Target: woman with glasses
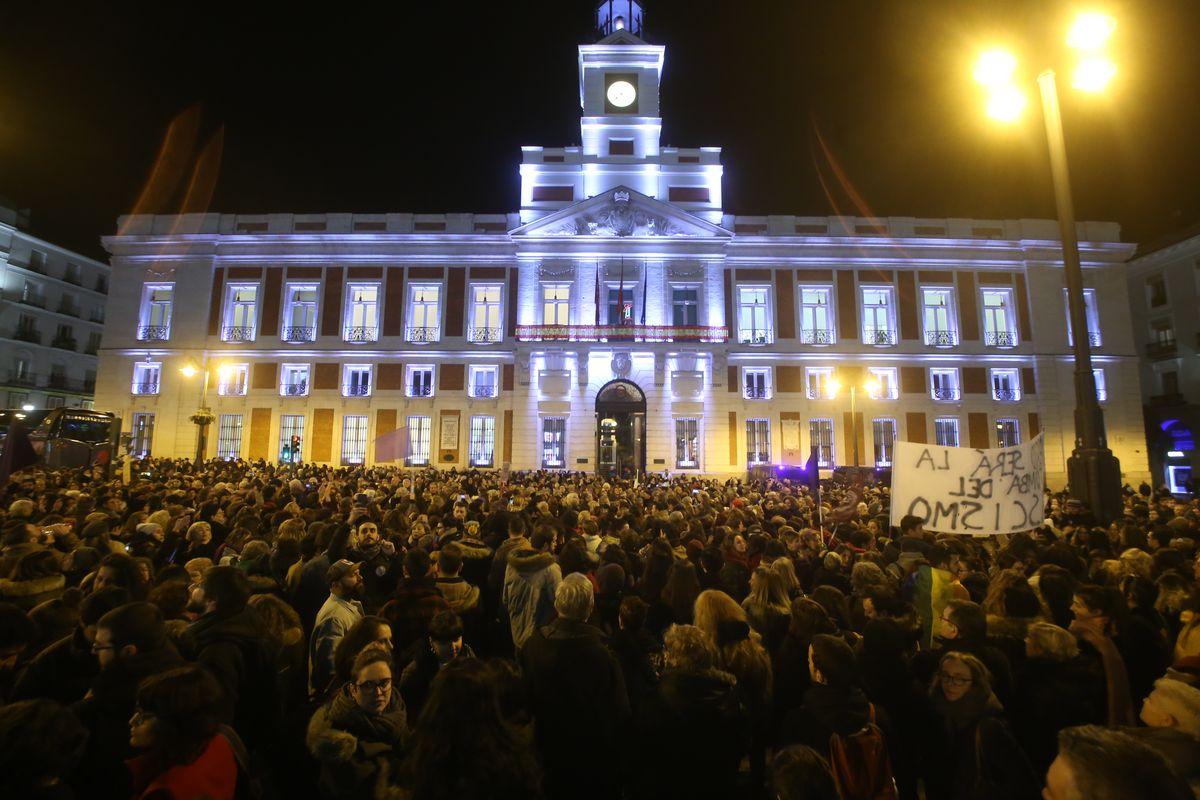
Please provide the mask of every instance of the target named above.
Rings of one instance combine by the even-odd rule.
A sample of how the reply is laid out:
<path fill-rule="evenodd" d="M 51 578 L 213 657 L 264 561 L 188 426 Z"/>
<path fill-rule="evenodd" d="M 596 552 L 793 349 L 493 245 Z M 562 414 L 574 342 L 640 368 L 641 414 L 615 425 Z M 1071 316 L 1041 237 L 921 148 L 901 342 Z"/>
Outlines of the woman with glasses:
<path fill-rule="evenodd" d="M 982 661 L 970 654 L 952 651 L 942 656 L 930 690 L 932 705 L 942 730 L 939 752 L 931 754 L 925 776 L 926 796 L 931 800 L 1020 800 L 1038 798 L 1041 784 L 1004 718 L 1004 710 L 992 690 L 990 674 Z"/>
<path fill-rule="evenodd" d="M 394 682 L 391 652 L 383 646 L 373 645 L 364 650 L 354 661 L 350 680 L 315 713 L 308 726 L 307 741 L 309 750 L 321 765 L 320 790 L 328 798 L 373 798 L 395 779 L 409 732 L 405 705 Z"/>

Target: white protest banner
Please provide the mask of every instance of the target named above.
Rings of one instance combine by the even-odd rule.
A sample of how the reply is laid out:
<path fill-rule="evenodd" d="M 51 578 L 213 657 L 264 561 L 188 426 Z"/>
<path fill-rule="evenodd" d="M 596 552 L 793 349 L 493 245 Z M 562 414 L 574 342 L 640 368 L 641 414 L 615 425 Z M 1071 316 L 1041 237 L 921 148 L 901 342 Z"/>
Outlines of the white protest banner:
<path fill-rule="evenodd" d="M 1032 440 L 1013 447 L 992 449 L 957 448 L 898 441 L 892 467 L 891 524 L 898 526 L 902 517 L 912 515 L 924 518 L 926 531 L 980 536 L 1029 530 L 1042 524 L 1044 517 L 1044 440 L 1040 434 Z"/>

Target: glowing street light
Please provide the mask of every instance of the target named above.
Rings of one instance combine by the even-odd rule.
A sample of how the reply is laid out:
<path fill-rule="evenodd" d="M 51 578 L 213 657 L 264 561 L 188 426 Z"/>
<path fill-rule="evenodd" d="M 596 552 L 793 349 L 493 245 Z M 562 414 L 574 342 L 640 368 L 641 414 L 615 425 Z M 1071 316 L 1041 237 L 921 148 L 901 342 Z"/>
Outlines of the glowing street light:
<path fill-rule="evenodd" d="M 1091 51 L 1100 49 L 1105 46 L 1115 30 L 1117 22 L 1114 18 L 1101 12 L 1089 11 L 1078 14 L 1067 32 L 1067 45 L 1074 49 Z"/>
<path fill-rule="evenodd" d="M 856 408 L 856 398 L 858 387 L 851 382 L 848 386 L 850 397 L 850 407 L 852 431 L 851 435 L 853 455 L 853 466 L 859 466 L 859 429 Z M 882 383 L 877 379 L 869 378 L 861 388 L 865 389 L 870 397 L 877 399 L 882 389 Z M 829 398 L 834 399 L 842 387 L 842 383 L 837 378 L 830 378 L 826 383 Z"/>
<path fill-rule="evenodd" d="M 1017 64 L 1017 58 L 1011 53 L 1004 50 L 994 49 L 982 53 L 979 57 L 974 72 L 974 80 L 987 87 L 998 87 L 1011 84 Z"/>
<path fill-rule="evenodd" d="M 1014 86 L 1006 85 L 995 89 L 989 96 L 986 106 L 986 112 L 988 116 L 997 121 L 1007 123 L 1016 121 L 1022 114 L 1027 103 L 1027 99 L 1024 93 Z"/>
<path fill-rule="evenodd" d="M 1114 62 L 1103 56 L 1091 56 L 1081 60 L 1074 70 L 1072 84 L 1074 88 L 1089 92 L 1096 93 L 1104 90 L 1116 73 L 1117 68 Z"/>
<path fill-rule="evenodd" d="M 189 418 L 197 427 L 197 439 L 194 463 L 198 469 L 205 457 L 207 446 L 207 437 L 208 427 L 215 418 L 207 404 L 207 393 L 211 371 L 206 357 L 203 366 L 198 368 L 194 361 L 190 361 L 180 368 L 180 373 L 186 378 L 190 379 L 202 373 L 203 377 L 200 404 L 200 408 Z M 229 373 L 229 365 L 221 365 L 217 371 L 222 379 Z"/>

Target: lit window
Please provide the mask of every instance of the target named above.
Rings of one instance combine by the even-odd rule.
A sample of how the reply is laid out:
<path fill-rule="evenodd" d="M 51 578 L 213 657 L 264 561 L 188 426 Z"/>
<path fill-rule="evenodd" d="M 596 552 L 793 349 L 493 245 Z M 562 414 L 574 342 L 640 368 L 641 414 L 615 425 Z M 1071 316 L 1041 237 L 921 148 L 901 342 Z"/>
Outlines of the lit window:
<path fill-rule="evenodd" d="M 368 365 L 345 365 L 343 381 L 343 396 L 350 397 L 365 397 L 371 395 L 371 383 L 372 367 Z"/>
<path fill-rule="evenodd" d="M 743 368 L 743 397 L 747 399 L 761 400 L 771 398 L 770 368 Z"/>
<path fill-rule="evenodd" d="M 801 340 L 802 344 L 823 345 L 833 344 L 835 340 L 831 299 L 832 292 L 830 287 L 801 286 L 800 291 L 800 316 Z"/>
<path fill-rule="evenodd" d="M 469 465 L 473 467 L 494 467 L 495 423 L 495 418 L 490 416 L 472 416 L 470 420 L 468 443 L 469 457 Z"/>
<path fill-rule="evenodd" d="M 433 396 L 434 388 L 434 366 L 422 365 L 424 366 L 406 366 L 406 396 L 416 398 Z"/>
<path fill-rule="evenodd" d="M 570 284 L 543 284 L 542 291 L 543 325 L 552 325 L 565 326 L 570 324 Z"/>
<path fill-rule="evenodd" d="M 672 304 L 672 324 L 676 327 L 684 327 L 697 326 L 699 318 L 699 288 L 692 286 L 673 286 L 671 290 Z"/>
<path fill-rule="evenodd" d="M 436 342 L 440 340 L 440 285 L 416 285 L 411 288 L 408 332 L 407 341 L 415 343 Z"/>
<path fill-rule="evenodd" d="M 1004 448 L 1009 447 L 1014 447 L 1020 443 L 1019 425 L 1018 420 L 1010 418 L 996 419 L 997 443 L 998 447 Z"/>
<path fill-rule="evenodd" d="M 476 343 L 493 343 L 502 341 L 501 293 L 503 289 L 498 285 L 476 285 L 471 287 L 471 301 L 469 341 Z"/>
<path fill-rule="evenodd" d="M 355 284 L 351 283 L 347 289 L 347 303 L 345 314 L 344 341 L 354 343 L 373 342 L 378 339 L 379 309 L 379 284 Z M 433 318 L 437 320 L 436 297 Z"/>
<path fill-rule="evenodd" d="M 769 323 L 768 287 L 742 287 L 737 288 L 738 342 L 756 345 L 768 344 L 771 340 L 771 331 Z"/>
<path fill-rule="evenodd" d="M 493 398 L 498 395 L 498 388 L 497 384 L 498 366 L 470 366 L 469 371 L 469 381 L 468 388 L 470 397 L 482 399 Z"/>
<path fill-rule="evenodd" d="M 234 460 L 240 458 L 243 427 L 243 414 L 220 414 L 218 420 L 217 459 Z"/>
<path fill-rule="evenodd" d="M 1091 346 L 1100 346 L 1102 342 L 1096 306 L 1095 291 L 1091 289 L 1083 289 L 1085 314 L 1088 331 L 1088 341 Z M 1073 335 L 1069 299 L 1066 288 L 1063 292 L 1066 313 L 1068 344 L 1073 346 Z"/>
<path fill-rule="evenodd" d="M 146 284 L 143 289 L 143 298 L 140 313 L 137 339 L 141 341 L 169 341 L 173 304 L 173 284 Z"/>
<path fill-rule="evenodd" d="M 635 316 L 634 311 L 634 287 L 629 285 L 624 286 L 608 287 L 607 292 L 607 301 L 606 305 L 607 315 L 606 324 L 611 325 L 628 325 L 633 324 Z"/>
<path fill-rule="evenodd" d="M 930 369 L 931 389 L 931 395 L 934 400 L 947 401 L 956 401 L 961 399 L 961 385 L 959 379 L 959 370 L 955 368 L 947 368 L 943 369 Z"/>
<path fill-rule="evenodd" d="M 1094 368 L 1093 373 L 1096 390 L 1096 394 L 1098 402 L 1105 402 L 1107 399 L 1107 392 L 1105 376 L 1103 368 Z"/>
<path fill-rule="evenodd" d="M 1007 348 L 1016 346 L 1017 338 L 1014 311 L 1013 293 L 1011 289 L 983 289 L 982 294 L 984 333 L 984 345 L 990 347 Z"/>
<path fill-rule="evenodd" d="M 806 394 L 809 400 L 828 399 L 832 397 L 830 386 L 833 376 L 833 367 L 807 367 L 805 371 L 806 377 Z"/>
<path fill-rule="evenodd" d="M 959 420 L 956 418 L 937 418 L 935 421 L 935 443 L 940 446 L 953 447 L 959 447 Z"/>
<path fill-rule="evenodd" d="M 809 424 L 810 446 L 817 448 L 818 465 L 823 468 L 833 468 L 834 462 L 833 420 L 829 419 L 811 419 Z"/>
<path fill-rule="evenodd" d="M 895 324 L 895 311 L 891 287 L 862 288 L 863 322 L 863 344 L 879 346 L 891 346 L 897 343 Z"/>
<path fill-rule="evenodd" d="M 559 417 L 547 417 L 542 419 L 542 467 L 548 469 L 564 468 L 566 455 L 566 419 Z"/>
<path fill-rule="evenodd" d="M 1020 376 L 1018 369 L 992 369 L 991 376 L 992 398 L 997 401 L 1008 402 L 1018 401 L 1021 397 Z"/>
<path fill-rule="evenodd" d="M 132 395 L 158 395 L 160 390 L 161 363 L 153 362 L 142 362 L 134 364 L 134 369 L 132 385 Z"/>
<path fill-rule="evenodd" d="M 305 364 L 283 364 L 281 370 L 280 392 L 281 396 L 307 396 L 309 389 L 309 366 Z"/>
<path fill-rule="evenodd" d="M 430 460 L 430 452 L 431 418 L 427 416 L 412 416 L 407 418 L 408 444 L 408 455 L 405 463 L 410 466 L 421 466 L 428 465 Z"/>
<path fill-rule="evenodd" d="M 922 288 L 922 317 L 924 328 L 925 345 L 935 347 L 950 347 L 958 344 L 958 337 L 953 300 L 953 288 Z"/>
<path fill-rule="evenodd" d="M 286 302 L 281 337 L 282 341 L 292 343 L 312 342 L 316 340 L 317 322 L 318 287 L 314 285 L 289 285 L 286 291 Z"/>
<path fill-rule="evenodd" d="M 368 417 L 364 415 L 345 415 L 343 419 L 341 461 L 342 465 L 356 465 L 363 464 L 365 460 L 368 436 Z"/>
<path fill-rule="evenodd" d="M 222 332 L 222 340 L 228 342 L 254 342 L 257 316 L 257 284 L 243 285 L 229 285 L 227 296 L 227 303 L 225 311 L 225 325 Z"/>
<path fill-rule="evenodd" d="M 699 420 L 695 418 L 681 418 L 675 420 L 676 469 L 698 469 L 700 465 L 700 451 Z"/>
<path fill-rule="evenodd" d="M 153 438 L 155 413 L 138 412 L 133 414 L 132 419 L 130 450 L 132 457 L 143 458 L 150 456 Z"/>
<path fill-rule="evenodd" d="M 891 467 L 894 458 L 896 434 L 896 420 L 888 418 L 873 420 L 873 430 L 874 462 L 876 467 Z"/>
<path fill-rule="evenodd" d="M 285 414 L 280 417 L 279 459 L 281 463 L 299 463 L 302 457 L 303 441 L 305 425 L 305 417 L 301 414 Z"/>
<path fill-rule="evenodd" d="M 879 386 L 878 390 L 870 393 L 871 399 L 882 400 L 896 400 L 899 395 L 897 369 L 893 367 L 887 368 L 870 368 L 869 373 L 871 377 Z"/>
<path fill-rule="evenodd" d="M 249 365 L 245 364 L 227 365 L 219 370 L 218 395 L 223 396 L 241 396 L 247 393 Z"/>
<path fill-rule="evenodd" d="M 1169 490 L 1172 494 L 1189 494 L 1190 491 L 1187 485 L 1190 480 L 1191 474 L 1191 469 L 1190 465 L 1168 465 L 1166 469 L 1167 475 L 1167 482 Z"/>
<path fill-rule="evenodd" d="M 746 419 L 747 459 L 749 465 L 765 464 L 770 462 L 771 456 L 770 431 L 770 422 L 766 419 Z"/>

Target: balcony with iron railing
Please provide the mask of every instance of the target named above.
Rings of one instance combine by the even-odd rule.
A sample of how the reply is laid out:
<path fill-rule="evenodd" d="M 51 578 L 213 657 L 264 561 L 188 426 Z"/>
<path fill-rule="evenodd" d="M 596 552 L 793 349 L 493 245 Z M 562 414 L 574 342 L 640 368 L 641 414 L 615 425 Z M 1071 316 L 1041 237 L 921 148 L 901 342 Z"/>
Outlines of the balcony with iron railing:
<path fill-rule="evenodd" d="M 756 346 L 766 345 L 770 343 L 771 335 L 771 331 L 763 329 L 752 328 L 750 329 L 738 329 L 738 343 Z"/>
<path fill-rule="evenodd" d="M 936 387 L 932 389 L 932 398 L 941 401 L 956 401 L 961 399 L 961 390 L 957 387 Z"/>
<path fill-rule="evenodd" d="M 868 327 L 863 329 L 863 343 L 872 346 L 894 346 L 896 343 L 896 334 L 895 330 L 888 328 L 878 328 Z"/>
<path fill-rule="evenodd" d="M 8 298 L 21 304 L 33 307 L 44 309 L 46 305 L 46 298 L 42 295 L 20 295 Z"/>
<path fill-rule="evenodd" d="M 957 331 L 943 330 L 925 330 L 924 339 L 926 346 L 944 348 L 957 346 L 959 343 Z"/>
<path fill-rule="evenodd" d="M 745 399 L 760 400 L 765 399 L 769 399 L 770 395 L 767 387 L 763 386 L 748 385 L 744 388 L 743 395 Z"/>
<path fill-rule="evenodd" d="M 98 355 L 98 344 L 93 344 L 89 343 L 85 348 L 83 352 L 88 355 Z"/>
<path fill-rule="evenodd" d="M 1173 339 L 1148 342 L 1146 346 L 1146 358 L 1153 360 L 1174 357 L 1177 353 L 1177 341 Z"/>
<path fill-rule="evenodd" d="M 1089 331 L 1087 336 L 1089 345 L 1092 347 L 1099 347 L 1102 342 L 1101 333 L 1097 331 Z M 1069 345 L 1073 344 L 1073 334 L 1068 330 L 1068 343 Z"/>
<path fill-rule="evenodd" d="M 316 328 L 313 326 L 286 326 L 282 328 L 281 338 L 284 342 L 291 343 L 304 343 L 316 341 Z"/>
<path fill-rule="evenodd" d="M 406 333 L 406 341 L 413 343 L 437 343 L 440 339 L 440 327 L 408 327 Z"/>
<path fill-rule="evenodd" d="M 806 390 L 806 397 L 811 400 L 831 399 L 832 396 L 827 388 L 823 386 L 815 386 L 809 385 Z"/>
<path fill-rule="evenodd" d="M 62 337 L 56 336 L 51 342 L 51 346 L 55 348 L 74 352 L 77 348 L 77 340 L 72 337 Z"/>
<path fill-rule="evenodd" d="M 343 386 L 343 396 L 350 397 L 364 397 L 369 396 L 370 392 L 369 384 L 348 384 Z"/>
<path fill-rule="evenodd" d="M 476 384 L 471 389 L 470 396 L 477 399 L 491 399 L 497 397 L 497 387 L 493 384 Z"/>
<path fill-rule="evenodd" d="M 169 338 L 170 330 L 169 326 L 153 325 L 144 325 L 138 327 L 137 338 L 140 341 L 167 341 Z"/>
<path fill-rule="evenodd" d="M 237 343 L 242 343 L 253 342 L 255 337 L 255 330 L 253 326 L 227 326 L 222 329 L 222 340 L 226 342 Z"/>
<path fill-rule="evenodd" d="M 42 340 L 41 332 L 35 328 L 18 326 L 11 337 L 16 340 L 40 345 Z"/>
<path fill-rule="evenodd" d="M 19 386 L 33 388 L 37 386 L 37 380 L 36 376 L 28 372 L 20 373 L 13 370 L 8 370 L 6 376 L 6 384 L 12 386 Z"/>
<path fill-rule="evenodd" d="M 1020 400 L 1021 395 L 1019 390 L 1010 388 L 993 388 L 993 399 L 1002 402 L 1015 402 Z"/>
<path fill-rule="evenodd" d="M 988 347 L 1005 348 L 1011 348 L 1016 346 L 1017 342 L 1017 338 L 1015 332 L 1005 331 L 985 331 L 984 336 L 984 345 Z"/>
<path fill-rule="evenodd" d="M 697 342 L 720 343 L 728 341 L 728 328 L 711 326 L 591 325 L 521 325 L 516 328 L 516 338 L 520 341 L 566 341 L 577 342 L 631 341 L 651 343 L 656 342 Z"/>
<path fill-rule="evenodd" d="M 368 343 L 377 341 L 377 327 L 355 326 L 349 326 L 344 329 L 343 340 L 349 343 Z"/>
<path fill-rule="evenodd" d="M 801 332 L 801 343 L 812 345 L 832 345 L 834 342 L 834 331 L 827 329 L 803 329 Z"/>
<path fill-rule="evenodd" d="M 486 344 L 501 342 L 502 336 L 502 328 L 496 328 L 484 327 L 480 328 L 474 327 L 469 330 L 468 339 L 471 343 Z"/>
<path fill-rule="evenodd" d="M 156 381 L 135 381 L 132 385 L 131 392 L 135 395 L 157 395 L 159 392 L 159 383 Z"/>
<path fill-rule="evenodd" d="M 411 398 L 430 397 L 433 393 L 433 389 L 431 384 L 410 384 L 407 391 L 406 395 Z"/>
<path fill-rule="evenodd" d="M 280 389 L 280 395 L 288 397 L 303 396 L 307 394 L 308 390 L 308 386 L 307 381 L 281 382 Z"/>
<path fill-rule="evenodd" d="M 218 396 L 242 396 L 246 395 L 246 383 L 244 379 L 228 382 L 219 382 L 217 389 Z"/>

